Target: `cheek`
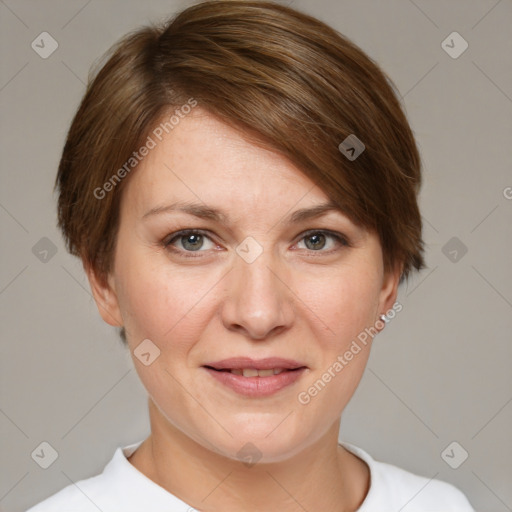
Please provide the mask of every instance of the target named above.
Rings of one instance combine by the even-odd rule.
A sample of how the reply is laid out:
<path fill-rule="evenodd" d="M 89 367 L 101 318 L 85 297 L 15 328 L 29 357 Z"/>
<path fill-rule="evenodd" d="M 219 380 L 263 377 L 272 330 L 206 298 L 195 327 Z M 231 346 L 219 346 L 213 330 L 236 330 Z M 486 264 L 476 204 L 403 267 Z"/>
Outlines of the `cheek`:
<path fill-rule="evenodd" d="M 118 300 L 129 339 L 133 345 L 148 337 L 163 350 L 172 343 L 173 355 L 185 350 L 199 334 L 210 317 L 205 312 L 212 307 L 211 301 L 214 296 L 214 286 L 217 279 L 214 273 L 204 274 L 195 272 L 193 279 L 188 271 L 171 271 L 170 266 L 159 258 L 155 258 L 159 263 L 153 265 L 151 255 L 144 253 L 121 262 L 116 269 L 118 277 Z"/>
<path fill-rule="evenodd" d="M 378 276 L 375 272 L 355 267 L 345 267 L 336 272 L 330 272 L 323 276 L 304 284 L 299 290 L 298 296 L 304 303 L 304 313 L 310 320 L 310 325 L 314 326 L 318 341 L 324 344 L 327 350 L 341 350 L 362 332 L 367 327 L 373 324 L 376 318 L 379 297 Z M 311 282 L 315 282 L 315 287 L 311 286 Z"/>
<path fill-rule="evenodd" d="M 309 322 L 314 333 L 315 343 L 320 346 L 322 355 L 318 365 L 314 370 L 298 397 L 298 401 L 304 409 L 303 413 L 313 421 L 317 417 L 321 416 L 327 419 L 326 423 L 333 422 L 339 417 L 352 396 L 363 374 L 369 357 L 372 338 L 368 333 L 368 328 L 374 325 L 378 308 L 380 275 L 378 265 L 371 265 L 361 261 L 353 265 L 346 266 L 318 281 L 319 285 L 308 296 L 307 307 Z"/>
<path fill-rule="evenodd" d="M 373 325 L 378 302 L 378 289 L 375 284 L 375 276 L 353 269 L 348 272 L 342 271 L 321 283 L 314 293 L 308 293 L 302 315 L 307 318 L 319 356 L 311 374 L 299 391 L 297 397 L 298 407 L 306 425 L 317 425 L 318 429 L 326 428 L 339 418 L 355 391 L 361 379 L 369 357 L 372 338 L 364 330 Z M 318 425 L 318 418 L 323 418 L 322 425 Z"/>

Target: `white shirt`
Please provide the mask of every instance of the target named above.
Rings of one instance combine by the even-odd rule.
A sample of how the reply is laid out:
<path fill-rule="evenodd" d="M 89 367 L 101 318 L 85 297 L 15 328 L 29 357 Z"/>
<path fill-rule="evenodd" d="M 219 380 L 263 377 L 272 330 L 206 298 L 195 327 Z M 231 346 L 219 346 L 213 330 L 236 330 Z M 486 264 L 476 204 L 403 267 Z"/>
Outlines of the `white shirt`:
<path fill-rule="evenodd" d="M 117 449 L 113 457 L 100 475 L 79 481 L 69 486 L 27 511 L 28 512 L 139 512 L 147 510 L 151 512 L 194 512 L 194 509 L 155 483 L 134 467 L 127 459 L 140 446 L 141 442 Z M 347 443 L 341 443 L 345 448 L 364 461 L 370 469 L 370 489 L 358 512 L 475 512 L 466 498 L 458 489 L 447 483 L 418 476 L 394 466 L 376 461 L 364 451 Z"/>

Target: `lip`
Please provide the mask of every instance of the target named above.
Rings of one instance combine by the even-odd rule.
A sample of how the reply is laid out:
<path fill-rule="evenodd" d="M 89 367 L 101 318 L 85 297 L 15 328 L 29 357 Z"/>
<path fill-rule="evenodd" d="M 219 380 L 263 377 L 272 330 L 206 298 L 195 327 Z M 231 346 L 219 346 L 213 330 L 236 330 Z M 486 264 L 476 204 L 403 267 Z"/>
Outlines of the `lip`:
<path fill-rule="evenodd" d="M 210 376 L 220 383 L 241 395 L 254 398 L 270 396 L 291 385 L 298 381 L 307 369 L 302 363 L 288 359 L 276 358 L 275 357 L 255 360 L 250 358 L 242 357 L 236 357 L 210 363 L 203 366 Z M 221 370 L 236 369 L 250 369 L 264 370 L 276 368 L 280 368 L 287 370 L 276 375 L 261 377 L 245 377 Z"/>
<path fill-rule="evenodd" d="M 273 357 L 261 359 L 254 359 L 246 357 L 233 357 L 235 358 L 230 358 L 219 361 L 207 363 L 202 366 L 207 366 L 217 369 L 215 370 L 232 369 L 249 369 L 249 368 L 262 370 L 275 368 L 294 369 L 306 367 L 304 364 L 294 360 Z"/>

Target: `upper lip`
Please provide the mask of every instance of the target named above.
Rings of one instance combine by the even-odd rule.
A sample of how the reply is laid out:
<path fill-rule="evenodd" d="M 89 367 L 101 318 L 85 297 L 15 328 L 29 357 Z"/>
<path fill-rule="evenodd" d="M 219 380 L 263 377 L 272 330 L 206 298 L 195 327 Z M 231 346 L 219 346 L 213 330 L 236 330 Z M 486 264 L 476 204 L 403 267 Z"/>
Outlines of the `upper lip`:
<path fill-rule="evenodd" d="M 202 366 L 204 366 L 213 368 L 217 370 L 230 369 L 253 369 L 262 370 L 279 368 L 282 369 L 296 369 L 305 367 L 305 365 L 294 360 L 275 357 L 260 359 L 254 359 L 247 357 L 234 357 L 219 361 L 211 362 Z"/>

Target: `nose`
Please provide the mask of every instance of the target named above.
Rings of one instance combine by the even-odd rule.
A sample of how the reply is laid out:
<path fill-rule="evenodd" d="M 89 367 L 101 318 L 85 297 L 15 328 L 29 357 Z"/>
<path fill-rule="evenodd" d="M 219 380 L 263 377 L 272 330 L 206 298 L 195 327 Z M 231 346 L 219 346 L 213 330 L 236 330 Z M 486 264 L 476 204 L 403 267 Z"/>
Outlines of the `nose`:
<path fill-rule="evenodd" d="M 227 287 L 221 313 L 224 326 L 229 330 L 238 332 L 253 340 L 266 340 L 290 328 L 294 321 L 293 294 L 288 284 L 286 273 L 262 254 L 256 261 L 249 263 L 238 257 L 233 270 L 228 274 Z"/>

